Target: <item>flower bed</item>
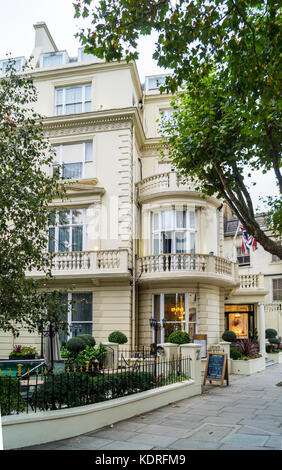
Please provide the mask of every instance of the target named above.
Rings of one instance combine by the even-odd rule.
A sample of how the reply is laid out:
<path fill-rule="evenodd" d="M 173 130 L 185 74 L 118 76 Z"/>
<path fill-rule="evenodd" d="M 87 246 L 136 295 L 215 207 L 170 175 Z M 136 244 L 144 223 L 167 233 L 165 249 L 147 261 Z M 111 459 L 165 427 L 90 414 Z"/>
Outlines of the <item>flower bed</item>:
<path fill-rule="evenodd" d="M 232 359 L 231 362 L 231 374 L 250 375 L 260 371 L 265 370 L 265 358 L 262 356 L 257 354 L 255 357 L 251 356 L 245 356 L 244 355 L 242 359 L 236 360 Z"/>

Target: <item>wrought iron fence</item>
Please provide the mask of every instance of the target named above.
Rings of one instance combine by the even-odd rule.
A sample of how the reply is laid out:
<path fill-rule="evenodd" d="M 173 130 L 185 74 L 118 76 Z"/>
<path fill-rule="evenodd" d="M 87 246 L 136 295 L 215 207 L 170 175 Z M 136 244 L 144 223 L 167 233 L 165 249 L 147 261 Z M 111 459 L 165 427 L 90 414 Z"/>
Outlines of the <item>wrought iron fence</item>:
<path fill-rule="evenodd" d="M 179 357 L 170 361 L 162 361 L 151 358 L 145 358 L 140 361 L 121 366 L 116 369 L 100 367 L 97 363 L 91 364 L 85 362 L 85 366 L 78 367 L 74 364 L 67 366 L 65 370 L 50 370 L 46 368 L 42 371 L 38 368 L 32 374 L 29 370 L 22 376 L 20 364 L 16 378 L 8 371 L 7 375 L 3 375 L 0 369 L 0 402 L 2 415 L 7 415 L 61 409 L 91 404 L 113 399 L 183 381 L 190 378 L 190 356 Z"/>

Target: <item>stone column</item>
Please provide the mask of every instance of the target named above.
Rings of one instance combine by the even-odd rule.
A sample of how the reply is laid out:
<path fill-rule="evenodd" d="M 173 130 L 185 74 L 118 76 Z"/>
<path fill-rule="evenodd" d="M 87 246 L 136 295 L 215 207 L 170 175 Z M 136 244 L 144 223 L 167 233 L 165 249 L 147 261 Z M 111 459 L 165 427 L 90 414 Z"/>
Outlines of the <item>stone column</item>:
<path fill-rule="evenodd" d="M 180 347 L 181 353 L 183 357 L 188 356 L 191 358 L 190 365 L 190 372 L 191 378 L 195 381 L 199 388 L 198 393 L 201 393 L 201 386 L 202 382 L 201 371 L 201 344 L 189 343 L 187 344 L 180 345 Z"/>
<path fill-rule="evenodd" d="M 260 303 L 262 304 L 258 304 L 259 312 L 259 322 L 260 326 L 259 331 L 260 331 L 259 335 L 260 353 L 264 358 L 266 354 L 265 349 L 265 311 L 264 304 Z"/>
<path fill-rule="evenodd" d="M 160 359 L 163 361 L 171 361 L 177 358 L 179 358 L 178 357 L 180 353 L 180 349 L 178 345 L 174 343 L 161 343 L 157 345 L 160 346 L 164 348 L 164 356 Z"/>

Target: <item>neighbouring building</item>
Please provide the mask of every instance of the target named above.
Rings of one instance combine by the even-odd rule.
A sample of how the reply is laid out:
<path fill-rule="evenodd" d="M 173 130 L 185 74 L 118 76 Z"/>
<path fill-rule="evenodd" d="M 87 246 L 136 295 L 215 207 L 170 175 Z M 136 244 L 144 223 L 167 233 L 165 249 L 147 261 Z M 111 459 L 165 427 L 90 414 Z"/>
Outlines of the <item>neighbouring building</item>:
<path fill-rule="evenodd" d="M 158 118 L 171 114 L 170 94 L 160 94 L 159 88 L 164 79 L 164 75 L 146 77 L 145 84 L 141 85 L 135 63 L 117 62 L 107 63 L 79 50 L 77 58 L 69 57 L 67 51 L 58 49 L 45 23 L 36 23 L 35 27 L 35 44 L 33 52 L 34 81 L 39 93 L 35 109 L 44 116 L 45 131 L 57 153 L 50 173 L 59 166 L 61 176 L 70 180 L 67 202 L 55 200 L 50 208 L 49 251 L 55 253 L 52 286 L 69 290 L 65 300 L 76 302 L 76 314 L 67 316 L 70 327 L 69 336 L 92 332 L 97 342 L 107 341 L 109 333 L 115 330 L 123 331 L 128 337 L 130 346 L 149 345 L 154 338 L 149 319 L 154 316 L 158 323 L 158 342 L 166 342 L 171 331 L 179 329 L 194 333 L 207 335 L 208 344 L 217 343 L 226 328 L 235 330 L 240 338 L 253 336 L 256 327 L 260 335 L 260 320 L 264 312 L 257 305 L 266 305 L 265 326 L 277 328 L 282 336 L 281 289 L 281 261 L 275 260 L 261 248 L 247 257 L 240 253 L 240 236 L 235 236 L 237 222 L 222 202 L 213 197 L 202 198 L 192 181 L 182 181 L 169 163 L 160 158 Z M 0 357 L 7 357 L 14 344 L 39 344 L 39 337 L 24 333 L 14 340 L 9 334 L 0 334 Z M 21 57 L 15 60 L 19 71 L 25 59 Z M 0 67 L 5 71 L 5 61 L 0 61 Z M 28 275 L 41 276 L 38 271 Z"/>

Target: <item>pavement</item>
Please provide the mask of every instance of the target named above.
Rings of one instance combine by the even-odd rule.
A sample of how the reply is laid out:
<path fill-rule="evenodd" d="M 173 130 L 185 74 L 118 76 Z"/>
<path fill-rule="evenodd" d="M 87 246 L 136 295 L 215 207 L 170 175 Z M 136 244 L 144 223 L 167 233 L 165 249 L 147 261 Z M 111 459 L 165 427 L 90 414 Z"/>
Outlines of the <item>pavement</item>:
<path fill-rule="evenodd" d="M 46 444 L 23 448 L 22 450 L 193 450 L 282 450 L 282 386 L 275 385 L 282 381 L 282 364 L 276 364 L 263 371 L 250 376 L 230 376 L 229 386 L 209 385 L 205 386 L 201 395 L 176 402 L 142 415 L 138 415 L 110 426 L 72 438 L 62 440 Z"/>

